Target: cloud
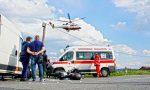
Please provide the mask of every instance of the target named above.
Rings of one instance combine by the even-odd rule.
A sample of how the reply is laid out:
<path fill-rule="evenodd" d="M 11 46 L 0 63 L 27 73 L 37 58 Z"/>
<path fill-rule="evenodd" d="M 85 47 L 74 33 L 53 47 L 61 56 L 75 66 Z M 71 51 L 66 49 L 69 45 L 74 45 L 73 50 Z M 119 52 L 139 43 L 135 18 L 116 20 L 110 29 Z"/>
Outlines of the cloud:
<path fill-rule="evenodd" d="M 48 54 L 53 55 L 57 55 L 57 52 L 51 52 Z"/>
<path fill-rule="evenodd" d="M 19 1 L 13 0 L 1 0 L 0 3 L 0 12 L 8 17 L 17 24 L 25 36 L 28 35 L 32 35 L 38 34 L 42 35 L 42 22 L 46 22 L 47 23 L 49 22 L 49 18 L 55 16 L 55 14 L 57 11 L 61 13 L 64 12 L 60 9 L 58 9 L 53 6 L 51 6 L 47 4 L 48 0 L 23 0 Z M 46 39 L 51 41 L 51 43 L 58 43 L 58 45 L 62 45 L 62 46 L 67 44 L 76 45 L 89 45 L 93 44 L 100 45 L 106 45 L 104 44 L 110 41 L 106 39 L 101 32 L 96 30 L 95 27 L 89 24 L 82 20 L 79 21 L 75 23 L 79 24 L 82 28 L 80 31 L 76 31 L 66 32 L 65 30 L 59 29 L 53 29 L 49 26 L 47 24 L 46 33 Z M 61 25 L 64 23 L 58 22 L 53 22 L 57 25 Z M 68 20 L 64 18 L 63 18 L 59 18 L 61 19 Z M 78 1 L 80 4 L 80 0 Z M 67 3 L 71 3 L 73 2 L 69 2 Z M 67 1 L 69 0 L 65 0 Z"/>
<path fill-rule="evenodd" d="M 149 13 L 150 7 L 150 0 L 113 0 L 113 2 L 117 8 L 118 7 L 123 8 L 127 10 L 136 14 L 136 16 L 138 23 L 143 24 L 144 23 L 145 24 L 149 24 L 150 22 L 150 11 Z"/>
<path fill-rule="evenodd" d="M 58 11 L 60 14 L 64 14 L 63 10 L 62 9 L 58 9 Z"/>
<path fill-rule="evenodd" d="M 143 54 L 146 55 L 150 55 L 150 50 L 143 50 Z"/>
<path fill-rule="evenodd" d="M 136 59 L 138 60 L 131 60 L 127 62 L 121 62 L 117 64 L 117 68 L 126 68 L 124 67 L 135 69 L 139 69 L 143 66 L 150 66 L 150 59 L 146 59 L 142 60 L 140 59 Z"/>
<path fill-rule="evenodd" d="M 62 0 L 64 4 L 70 7 L 71 8 L 75 7 L 76 8 L 81 8 L 79 9 L 83 8 L 84 4 L 83 5 L 83 0 Z M 85 2 L 84 1 L 84 3 L 85 3 Z"/>
<path fill-rule="evenodd" d="M 54 12 L 56 12 L 57 11 L 55 7 L 47 5 L 47 0 L 17 0 L 19 1 L 13 0 L 0 0 L 0 12 L 5 15 L 9 17 L 10 18 L 16 19 L 16 20 L 28 23 L 29 22 L 34 22 L 37 20 L 35 19 L 40 19 L 40 18 L 44 19 L 51 18 L 49 17 L 53 16 Z"/>
<path fill-rule="evenodd" d="M 113 45 L 114 50 L 118 53 L 122 53 L 130 55 L 134 55 L 138 52 L 137 51 L 126 45 L 122 44 L 117 44 L 119 45 Z"/>
<path fill-rule="evenodd" d="M 125 27 L 126 27 L 126 22 L 122 22 L 120 21 L 115 24 L 109 25 L 112 27 L 116 29 L 121 29 Z"/>

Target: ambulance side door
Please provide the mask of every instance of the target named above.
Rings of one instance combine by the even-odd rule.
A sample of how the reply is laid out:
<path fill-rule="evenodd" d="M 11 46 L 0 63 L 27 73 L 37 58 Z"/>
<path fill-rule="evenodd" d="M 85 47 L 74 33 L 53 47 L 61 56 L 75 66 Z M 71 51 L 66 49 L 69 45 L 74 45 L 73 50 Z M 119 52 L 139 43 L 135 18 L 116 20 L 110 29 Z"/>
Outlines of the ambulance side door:
<path fill-rule="evenodd" d="M 67 69 L 65 69 L 66 71 L 74 69 L 73 68 L 73 66 L 71 62 L 73 60 L 74 52 L 73 51 L 69 51 L 61 57 L 59 61 L 63 62 L 67 62 L 66 63 L 64 67 Z"/>
<path fill-rule="evenodd" d="M 86 52 L 82 51 L 84 52 L 81 51 L 80 53 L 80 51 L 76 53 L 76 56 L 77 60 L 76 61 L 78 65 L 78 69 L 82 72 L 92 72 L 91 68 L 92 64 L 94 64 L 93 52 Z"/>

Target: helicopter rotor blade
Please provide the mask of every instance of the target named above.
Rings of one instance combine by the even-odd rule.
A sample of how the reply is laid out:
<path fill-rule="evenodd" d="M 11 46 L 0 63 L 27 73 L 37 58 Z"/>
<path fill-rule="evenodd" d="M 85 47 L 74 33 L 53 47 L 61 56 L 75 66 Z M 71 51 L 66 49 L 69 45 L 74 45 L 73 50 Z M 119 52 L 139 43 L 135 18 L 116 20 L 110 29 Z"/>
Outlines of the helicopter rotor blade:
<path fill-rule="evenodd" d="M 75 19 L 77 20 L 72 20 L 72 22 L 73 22 L 85 19 L 87 17 L 82 17 L 84 18 Z"/>
<path fill-rule="evenodd" d="M 70 21 L 61 20 L 57 20 L 56 21 L 64 22 L 68 22 Z"/>
<path fill-rule="evenodd" d="M 64 20 L 58 19 L 51 19 L 49 20 L 54 21 L 65 22 L 70 22 L 68 20 Z"/>
<path fill-rule="evenodd" d="M 87 17 L 81 17 L 83 18 L 79 18 L 79 20 L 85 19 Z"/>
<path fill-rule="evenodd" d="M 69 12 L 68 14 L 68 18 L 70 22 L 72 22 L 71 19 Z"/>

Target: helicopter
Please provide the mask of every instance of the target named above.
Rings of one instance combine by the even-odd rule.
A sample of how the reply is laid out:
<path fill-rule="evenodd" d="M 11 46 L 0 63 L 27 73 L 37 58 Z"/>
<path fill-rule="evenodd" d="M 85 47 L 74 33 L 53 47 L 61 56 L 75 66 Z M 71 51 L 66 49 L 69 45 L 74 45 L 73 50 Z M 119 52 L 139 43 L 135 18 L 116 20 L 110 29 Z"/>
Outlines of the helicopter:
<path fill-rule="evenodd" d="M 62 26 L 56 26 L 51 22 L 49 22 L 49 23 L 53 29 L 56 28 L 61 28 L 69 32 L 69 31 L 73 31 L 78 30 L 78 32 L 81 28 L 81 26 L 77 25 L 79 24 L 73 23 L 79 20 L 81 20 L 85 18 L 85 17 L 75 20 L 71 20 L 70 14 L 68 12 L 68 20 L 55 20 L 58 21 L 63 22 Z"/>

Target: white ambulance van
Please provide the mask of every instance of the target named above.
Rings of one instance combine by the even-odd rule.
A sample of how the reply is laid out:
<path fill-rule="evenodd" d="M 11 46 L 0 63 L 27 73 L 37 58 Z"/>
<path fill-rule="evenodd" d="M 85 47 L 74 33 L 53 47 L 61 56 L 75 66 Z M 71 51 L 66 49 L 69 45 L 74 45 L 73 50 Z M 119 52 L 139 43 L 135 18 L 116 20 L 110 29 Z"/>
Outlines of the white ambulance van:
<path fill-rule="evenodd" d="M 18 59 L 19 59 L 19 55 L 21 48 L 21 44 L 23 40 L 22 39 L 21 32 L 16 28 L 14 24 L 5 17 L 4 16 L 0 14 L 0 75 L 16 74 L 20 74 L 21 72 L 22 65 L 21 64 Z"/>
<path fill-rule="evenodd" d="M 97 52 L 99 54 L 100 58 L 101 62 L 100 60 L 100 65 L 102 76 L 106 77 L 109 76 L 110 72 L 111 72 L 115 71 L 116 67 L 116 61 L 112 47 L 108 47 L 92 46 L 73 46 L 75 47 L 70 47 L 66 48 L 65 52 L 59 57 L 58 61 L 53 62 L 53 66 L 52 64 L 53 69 L 53 73 L 54 73 L 58 72 L 63 71 L 67 72 L 73 69 L 75 69 L 81 73 L 82 74 L 93 74 L 93 76 L 96 76 L 96 68 L 94 64 L 94 56 Z"/>

